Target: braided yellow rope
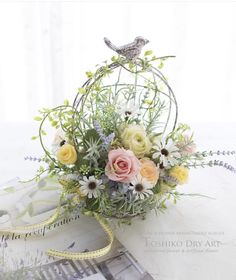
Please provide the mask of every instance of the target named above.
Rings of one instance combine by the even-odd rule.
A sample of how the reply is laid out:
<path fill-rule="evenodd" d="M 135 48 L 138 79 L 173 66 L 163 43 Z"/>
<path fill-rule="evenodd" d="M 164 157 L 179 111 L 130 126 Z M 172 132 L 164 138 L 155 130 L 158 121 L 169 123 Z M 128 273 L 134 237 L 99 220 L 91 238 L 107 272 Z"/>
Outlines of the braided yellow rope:
<path fill-rule="evenodd" d="M 96 213 L 94 213 L 94 216 L 104 230 L 108 237 L 108 245 L 104 247 L 103 248 L 88 252 L 72 253 L 74 252 L 59 251 L 51 249 L 47 251 L 47 254 L 54 257 L 64 259 L 77 260 L 81 260 L 97 258 L 106 255 L 111 249 L 112 244 L 114 239 L 114 236 L 112 231 L 108 224 Z"/>
<path fill-rule="evenodd" d="M 80 260 L 91 259 L 100 257 L 106 255 L 111 249 L 114 238 L 114 237 L 113 233 L 111 229 L 104 219 L 101 218 L 97 213 L 93 213 L 94 216 L 104 230 L 108 237 L 108 245 L 100 249 L 88 252 L 76 253 L 69 252 L 63 251 L 59 251 L 52 249 L 48 250 L 47 253 L 50 256 L 63 259 Z M 49 219 L 39 223 L 27 226 L 18 227 L 12 228 L 9 230 L 2 230 L 1 229 L 0 234 L 14 234 L 18 235 L 22 234 L 23 231 L 29 230 L 33 230 L 38 229 L 51 224 L 57 220 L 60 214 L 60 207 L 59 205 L 56 211 Z"/>

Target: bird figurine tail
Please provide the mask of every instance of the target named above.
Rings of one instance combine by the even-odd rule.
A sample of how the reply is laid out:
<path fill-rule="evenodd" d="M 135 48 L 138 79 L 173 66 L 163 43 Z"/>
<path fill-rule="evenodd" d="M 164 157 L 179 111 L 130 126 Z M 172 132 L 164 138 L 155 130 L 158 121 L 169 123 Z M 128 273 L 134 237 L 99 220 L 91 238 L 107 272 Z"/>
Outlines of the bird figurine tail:
<path fill-rule="evenodd" d="M 115 51 L 116 51 L 119 49 L 112 43 L 111 42 L 108 38 L 104 37 L 104 41 L 109 48 Z"/>

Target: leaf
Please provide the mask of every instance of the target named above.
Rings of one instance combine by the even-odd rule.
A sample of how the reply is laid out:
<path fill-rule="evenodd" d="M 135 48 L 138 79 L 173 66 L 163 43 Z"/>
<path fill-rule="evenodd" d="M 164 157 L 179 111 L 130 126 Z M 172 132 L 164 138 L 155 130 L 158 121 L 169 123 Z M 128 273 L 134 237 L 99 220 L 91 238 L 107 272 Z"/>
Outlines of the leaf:
<path fill-rule="evenodd" d="M 84 88 L 80 88 L 79 87 L 78 92 L 82 94 L 86 94 L 86 89 Z"/>
<path fill-rule="evenodd" d="M 118 59 L 117 58 L 116 56 L 112 56 L 111 61 L 114 62 Z"/>
<path fill-rule="evenodd" d="M 148 56 L 152 54 L 154 52 L 151 50 L 147 50 L 144 54 L 144 56 Z"/>
<path fill-rule="evenodd" d="M 162 61 L 158 66 L 159 69 L 162 69 L 164 65 L 164 63 Z"/>
<path fill-rule="evenodd" d="M 47 108 L 42 108 L 41 112 L 48 113 L 52 112 L 51 111 L 51 109 Z"/>
<path fill-rule="evenodd" d="M 167 207 L 164 201 L 163 201 L 161 205 L 161 206 L 163 209 L 167 209 Z"/>
<path fill-rule="evenodd" d="M 39 137 L 37 136 L 33 136 L 32 135 L 31 140 L 35 140 Z"/>
<path fill-rule="evenodd" d="M 11 193 L 15 192 L 15 188 L 13 187 L 7 187 L 3 189 L 5 190 L 3 191 L 9 192 L 7 193 Z"/>
<path fill-rule="evenodd" d="M 94 74 L 90 71 L 87 71 L 86 74 L 88 78 L 93 78 Z"/>
<path fill-rule="evenodd" d="M 95 84 L 94 86 L 94 90 L 98 92 L 102 91 L 101 90 L 101 87 L 99 85 Z"/>
<path fill-rule="evenodd" d="M 52 126 L 54 127 L 58 125 L 58 121 L 53 120 L 51 123 Z"/>
<path fill-rule="evenodd" d="M 41 130 L 41 134 L 45 136 L 48 134 L 43 130 Z"/>
<path fill-rule="evenodd" d="M 38 116 L 35 116 L 34 119 L 36 121 L 42 121 L 42 118 Z"/>
<path fill-rule="evenodd" d="M 129 63 L 129 69 L 132 70 L 135 66 L 135 65 L 131 60 Z"/>
<path fill-rule="evenodd" d="M 64 105 L 68 106 L 69 104 L 69 100 L 65 99 L 67 100 L 64 100 Z"/>

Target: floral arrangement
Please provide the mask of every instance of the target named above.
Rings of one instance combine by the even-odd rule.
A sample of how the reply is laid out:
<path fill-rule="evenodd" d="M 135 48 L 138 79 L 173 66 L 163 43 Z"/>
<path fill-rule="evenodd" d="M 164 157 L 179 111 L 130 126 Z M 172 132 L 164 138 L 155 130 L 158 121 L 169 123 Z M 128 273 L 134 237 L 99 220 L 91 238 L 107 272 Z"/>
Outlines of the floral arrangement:
<path fill-rule="evenodd" d="M 62 105 L 52 109 L 43 108 L 35 119 L 40 122 L 39 133 L 32 139 L 39 139 L 45 154 L 40 160 L 48 164 L 40 167 L 35 178 L 46 172 L 51 176 L 55 176 L 63 186 L 64 194 L 73 194 L 73 199 L 68 199 L 68 206 L 79 208 L 82 213 L 96 213 L 106 218 L 117 218 L 128 223 L 134 217 L 138 216 L 143 218 L 152 208 L 156 211 L 165 209 L 167 200 L 171 199 L 175 202 L 182 195 L 175 187 L 188 182 L 190 168 L 209 166 L 222 166 L 235 173 L 236 171 L 232 166 L 217 160 L 208 160 L 206 158 L 223 154 L 228 155 L 235 154 L 235 151 L 201 152 L 197 151 L 193 136 L 188 125 L 182 124 L 177 124 L 178 112 L 177 100 L 166 78 L 161 71 L 166 61 L 173 56 L 155 57 L 151 51 L 146 51 L 143 56 L 132 61 L 122 56 L 113 56 L 110 61 L 106 61 L 93 72 L 86 72 L 88 79 L 78 91 L 72 105 L 67 101 Z M 47 121 L 56 131 L 52 146 L 46 147 L 45 141 Z"/>

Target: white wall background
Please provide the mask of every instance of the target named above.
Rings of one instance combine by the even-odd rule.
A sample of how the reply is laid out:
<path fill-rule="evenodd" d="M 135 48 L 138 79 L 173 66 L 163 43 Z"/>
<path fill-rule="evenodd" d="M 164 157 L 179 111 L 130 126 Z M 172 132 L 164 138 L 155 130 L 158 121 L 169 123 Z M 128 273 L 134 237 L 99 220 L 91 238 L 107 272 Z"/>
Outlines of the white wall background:
<path fill-rule="evenodd" d="M 30 121 L 40 107 L 55 106 L 61 103 L 66 98 L 72 99 L 77 90 L 85 80 L 84 72 L 93 69 L 94 65 L 114 55 L 103 43 L 103 37 L 107 36 L 118 45 L 132 41 L 135 36 L 141 35 L 149 39 L 151 43 L 145 48 L 154 50 L 156 55 L 177 55 L 176 59 L 170 60 L 162 71 L 169 77 L 169 81 L 177 96 L 180 107 L 180 118 L 181 122 L 202 121 L 236 121 L 236 2 L 230 1 L 207 1 L 201 2 L 167 1 L 158 2 L 148 1 L 86 1 L 52 1 L 38 2 L 26 1 L 0 2 L 0 121 Z"/>

